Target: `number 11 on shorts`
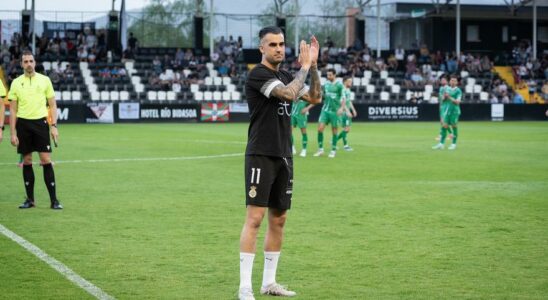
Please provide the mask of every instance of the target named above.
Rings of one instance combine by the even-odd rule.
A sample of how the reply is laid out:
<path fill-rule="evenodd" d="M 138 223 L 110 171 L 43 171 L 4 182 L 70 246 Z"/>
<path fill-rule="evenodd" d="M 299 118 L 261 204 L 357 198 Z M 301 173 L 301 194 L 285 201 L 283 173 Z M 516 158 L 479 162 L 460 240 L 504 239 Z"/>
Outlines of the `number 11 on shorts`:
<path fill-rule="evenodd" d="M 252 173 L 251 176 L 251 184 L 259 184 L 260 182 L 260 180 L 261 168 L 251 168 Z M 255 179 L 255 175 L 257 172 L 257 176 Z"/>

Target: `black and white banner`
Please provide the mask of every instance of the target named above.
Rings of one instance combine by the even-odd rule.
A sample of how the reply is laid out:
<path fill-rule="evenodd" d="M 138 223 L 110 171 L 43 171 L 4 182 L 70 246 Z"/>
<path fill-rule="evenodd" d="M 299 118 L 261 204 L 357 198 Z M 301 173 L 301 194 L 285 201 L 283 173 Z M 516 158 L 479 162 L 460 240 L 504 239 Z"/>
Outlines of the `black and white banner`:
<path fill-rule="evenodd" d="M 114 123 L 113 103 L 87 103 L 87 110 L 85 113 L 87 123 Z"/>

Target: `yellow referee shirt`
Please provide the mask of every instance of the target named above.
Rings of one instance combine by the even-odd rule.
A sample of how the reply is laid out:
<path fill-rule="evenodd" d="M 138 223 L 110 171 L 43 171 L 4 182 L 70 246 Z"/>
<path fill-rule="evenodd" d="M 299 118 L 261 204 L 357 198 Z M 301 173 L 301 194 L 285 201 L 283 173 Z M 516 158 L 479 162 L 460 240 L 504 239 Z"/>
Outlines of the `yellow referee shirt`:
<path fill-rule="evenodd" d="M 44 118 L 48 116 L 47 103 L 47 99 L 53 98 L 55 94 L 51 81 L 48 77 L 39 73 L 35 73 L 32 77 L 28 77 L 23 74 L 12 81 L 8 97 L 9 101 L 18 101 L 17 113 L 17 117 L 20 118 L 34 120 Z"/>
<path fill-rule="evenodd" d="M 1 80 L 0 82 L 0 101 L 2 100 L 1 98 L 4 98 L 6 95 L 6 91 L 4 86 Z M 2 103 L 3 105 L 3 102 Z"/>

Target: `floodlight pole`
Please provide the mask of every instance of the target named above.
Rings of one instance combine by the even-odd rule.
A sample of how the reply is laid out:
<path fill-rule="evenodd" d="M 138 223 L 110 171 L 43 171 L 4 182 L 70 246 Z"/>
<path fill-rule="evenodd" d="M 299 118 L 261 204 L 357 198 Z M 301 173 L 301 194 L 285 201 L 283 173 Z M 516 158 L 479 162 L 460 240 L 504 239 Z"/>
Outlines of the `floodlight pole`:
<path fill-rule="evenodd" d="M 295 51 L 295 57 L 299 58 L 298 57 L 299 53 L 299 27 L 298 23 L 300 10 L 299 9 L 299 1 L 297 0 L 295 0 L 296 9 L 295 20 L 295 41 L 294 45 Z"/>
<path fill-rule="evenodd" d="M 32 0 L 31 5 L 32 5 L 31 10 L 31 26 L 30 26 L 32 30 L 32 43 L 31 47 L 33 55 L 36 55 L 35 30 L 35 0 Z"/>
<path fill-rule="evenodd" d="M 536 61 L 537 57 L 537 9 L 536 0 L 532 0 L 533 10 L 533 37 L 532 41 L 533 51 L 533 57 Z"/>
<path fill-rule="evenodd" d="M 380 0 L 377 0 L 377 39 L 377 57 L 378 59 L 381 55 L 380 36 Z"/>
<path fill-rule="evenodd" d="M 461 40 L 461 23 L 460 0 L 457 0 L 456 7 L 456 51 L 457 59 L 460 60 L 461 46 L 460 42 Z"/>
<path fill-rule="evenodd" d="M 213 21 L 214 23 L 213 16 L 213 10 L 214 0 L 210 0 L 209 22 L 209 38 L 210 58 L 213 57 L 214 50 L 213 31 Z"/>

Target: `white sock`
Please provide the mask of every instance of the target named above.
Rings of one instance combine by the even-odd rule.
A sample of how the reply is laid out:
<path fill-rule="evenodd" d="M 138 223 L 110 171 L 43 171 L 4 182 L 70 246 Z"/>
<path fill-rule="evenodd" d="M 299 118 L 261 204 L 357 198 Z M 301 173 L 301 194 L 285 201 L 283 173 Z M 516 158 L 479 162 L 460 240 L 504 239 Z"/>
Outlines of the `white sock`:
<path fill-rule="evenodd" d="M 250 253 L 248 253 L 240 252 L 240 289 L 244 287 L 251 288 L 252 288 L 251 278 L 252 276 L 253 263 L 255 255 L 256 254 Z"/>
<path fill-rule="evenodd" d="M 280 252 L 266 252 L 265 250 L 264 255 L 265 259 L 264 264 L 264 269 L 263 276 L 262 287 L 266 287 L 271 284 L 276 282 L 275 277 L 276 277 L 276 273 L 278 261 L 280 256 Z"/>

